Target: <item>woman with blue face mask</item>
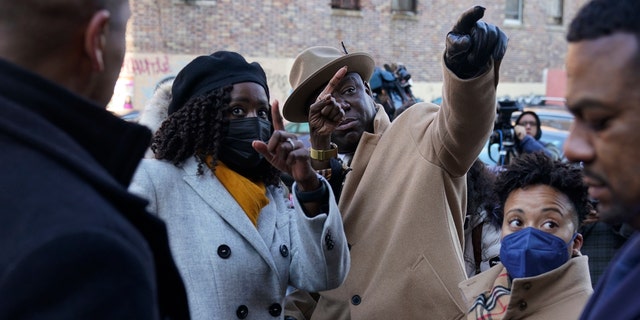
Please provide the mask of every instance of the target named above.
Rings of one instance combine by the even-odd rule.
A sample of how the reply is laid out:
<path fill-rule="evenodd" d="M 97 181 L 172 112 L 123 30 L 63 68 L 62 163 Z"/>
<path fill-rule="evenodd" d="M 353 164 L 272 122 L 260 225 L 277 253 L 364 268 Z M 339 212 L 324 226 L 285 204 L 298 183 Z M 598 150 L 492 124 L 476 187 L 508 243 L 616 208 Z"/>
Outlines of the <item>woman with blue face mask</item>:
<path fill-rule="evenodd" d="M 166 117 L 155 133 L 151 147 L 155 159 L 145 159 L 138 168 L 130 189 L 149 200 L 149 210 L 166 221 L 172 252 L 186 287 L 192 319 L 284 319 L 283 301 L 289 286 L 315 292 L 336 288 L 345 279 L 350 263 L 348 248 L 339 212 L 329 183 L 314 171 L 310 163 L 309 153 L 293 134 L 274 129 L 282 127 L 280 121 L 271 122 L 279 117 L 277 104 L 270 106 L 266 75 L 258 63 L 249 63 L 236 52 L 219 51 L 207 56 L 197 57 L 180 71 L 173 82 L 170 95 L 159 92 L 160 96 L 171 97 L 170 101 L 155 101 L 155 115 L 164 113 Z M 293 177 L 293 208 L 285 199 L 286 190 L 279 178 L 281 171 Z"/>
<path fill-rule="evenodd" d="M 587 256 L 581 256 L 582 236 L 577 231 L 581 222 L 591 209 L 586 186 L 582 180 L 581 168 L 577 165 L 553 160 L 540 152 L 524 155 L 516 159 L 499 173 L 495 186 L 500 206 L 498 210 L 502 236 L 500 252 L 500 264 L 459 284 L 465 298 L 469 302 L 468 319 L 577 319 L 592 292 Z"/>

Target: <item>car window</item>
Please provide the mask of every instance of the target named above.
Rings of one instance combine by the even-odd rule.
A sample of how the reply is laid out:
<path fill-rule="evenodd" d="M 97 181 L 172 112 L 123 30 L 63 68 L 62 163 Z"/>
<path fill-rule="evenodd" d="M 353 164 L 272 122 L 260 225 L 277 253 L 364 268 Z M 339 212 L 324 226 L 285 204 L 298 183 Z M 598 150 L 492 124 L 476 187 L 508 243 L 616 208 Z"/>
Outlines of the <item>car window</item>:
<path fill-rule="evenodd" d="M 306 123 L 296 123 L 290 122 L 292 123 L 287 123 L 285 126 L 285 131 L 299 135 L 304 135 L 309 133 L 309 124 L 305 122 Z"/>
<path fill-rule="evenodd" d="M 566 139 L 568 137 L 569 131 L 548 127 L 543 125 L 541 128 L 542 133 L 540 141 L 547 143 L 552 143 L 561 150 L 563 150 L 563 146 Z M 479 159 L 489 166 L 495 166 L 500 157 L 500 147 L 498 143 L 496 143 L 489 145 L 489 141 L 487 141 L 479 156 Z"/>
<path fill-rule="evenodd" d="M 572 114 L 565 109 L 558 107 L 539 107 L 533 108 L 529 107 L 525 107 L 523 111 L 532 111 L 536 113 L 540 119 L 541 125 L 548 127 L 567 131 L 569 130 L 574 118 Z M 512 124 L 515 125 L 515 122 L 522 112 L 518 111 L 512 114 Z"/>

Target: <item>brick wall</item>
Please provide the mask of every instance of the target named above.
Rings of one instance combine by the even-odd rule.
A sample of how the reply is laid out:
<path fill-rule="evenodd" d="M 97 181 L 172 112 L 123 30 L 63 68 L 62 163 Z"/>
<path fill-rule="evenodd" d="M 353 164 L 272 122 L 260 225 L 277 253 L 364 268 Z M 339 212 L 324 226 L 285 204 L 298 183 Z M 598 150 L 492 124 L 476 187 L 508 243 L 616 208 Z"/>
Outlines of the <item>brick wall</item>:
<path fill-rule="evenodd" d="M 515 25 L 504 25 L 504 0 L 419 0 L 416 15 L 403 15 L 391 13 L 390 0 L 360 0 L 361 11 L 332 10 L 329 0 L 231 0 L 199 1 L 189 5 L 182 0 L 130 0 L 133 15 L 129 26 L 128 56 L 152 54 L 180 58 L 181 63 L 191 57 L 223 49 L 235 51 L 259 61 L 266 59 L 280 61 L 281 68 L 271 73 L 285 79 L 292 60 L 298 52 L 309 46 L 322 45 L 340 46 L 342 40 L 349 51 L 365 51 L 372 54 L 378 65 L 403 61 L 417 83 L 438 83 L 442 80 L 441 61 L 445 37 L 461 12 L 473 5 L 478 4 L 487 7 L 484 20 L 497 25 L 510 37 L 509 48 L 501 68 L 501 83 L 518 84 L 543 83 L 544 69 L 562 69 L 564 64 L 566 25 L 584 0 L 564 0 L 565 23 L 560 26 L 548 25 L 545 6 L 548 0 L 526 0 L 524 4 L 523 24 Z M 172 63 L 176 66 L 167 72 L 152 77 L 159 79 L 178 72 L 181 65 Z M 149 94 L 147 88 L 144 94 L 136 91 L 136 96 Z"/>

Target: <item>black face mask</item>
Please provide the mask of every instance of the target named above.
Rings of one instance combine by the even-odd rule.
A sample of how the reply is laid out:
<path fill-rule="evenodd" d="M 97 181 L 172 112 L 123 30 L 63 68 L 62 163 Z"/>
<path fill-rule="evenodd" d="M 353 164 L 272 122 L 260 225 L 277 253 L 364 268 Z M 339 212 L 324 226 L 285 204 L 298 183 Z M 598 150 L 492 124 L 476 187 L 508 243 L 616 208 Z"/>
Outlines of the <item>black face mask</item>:
<path fill-rule="evenodd" d="M 218 158 L 231 169 L 246 177 L 252 177 L 256 175 L 256 171 L 262 162 L 265 161 L 263 156 L 252 147 L 252 142 L 256 140 L 267 142 L 271 135 L 271 123 L 267 120 L 257 117 L 247 117 L 249 118 L 232 119 L 223 129 L 223 137 L 221 143 L 221 147 L 218 154 Z"/>

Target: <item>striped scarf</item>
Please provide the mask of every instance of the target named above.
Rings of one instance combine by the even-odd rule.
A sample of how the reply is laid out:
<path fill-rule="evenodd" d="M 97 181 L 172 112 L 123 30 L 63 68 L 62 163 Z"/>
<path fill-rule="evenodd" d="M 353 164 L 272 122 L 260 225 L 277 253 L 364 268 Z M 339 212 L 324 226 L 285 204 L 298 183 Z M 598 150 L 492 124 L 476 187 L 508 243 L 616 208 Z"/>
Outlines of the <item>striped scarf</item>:
<path fill-rule="evenodd" d="M 487 291 L 479 295 L 475 302 L 470 309 L 466 319 L 470 320 L 498 320 L 502 319 L 506 313 L 509 304 L 511 289 L 511 282 L 509 279 L 506 268 L 503 267 L 502 271 L 496 279 L 493 286 L 490 291 Z"/>

